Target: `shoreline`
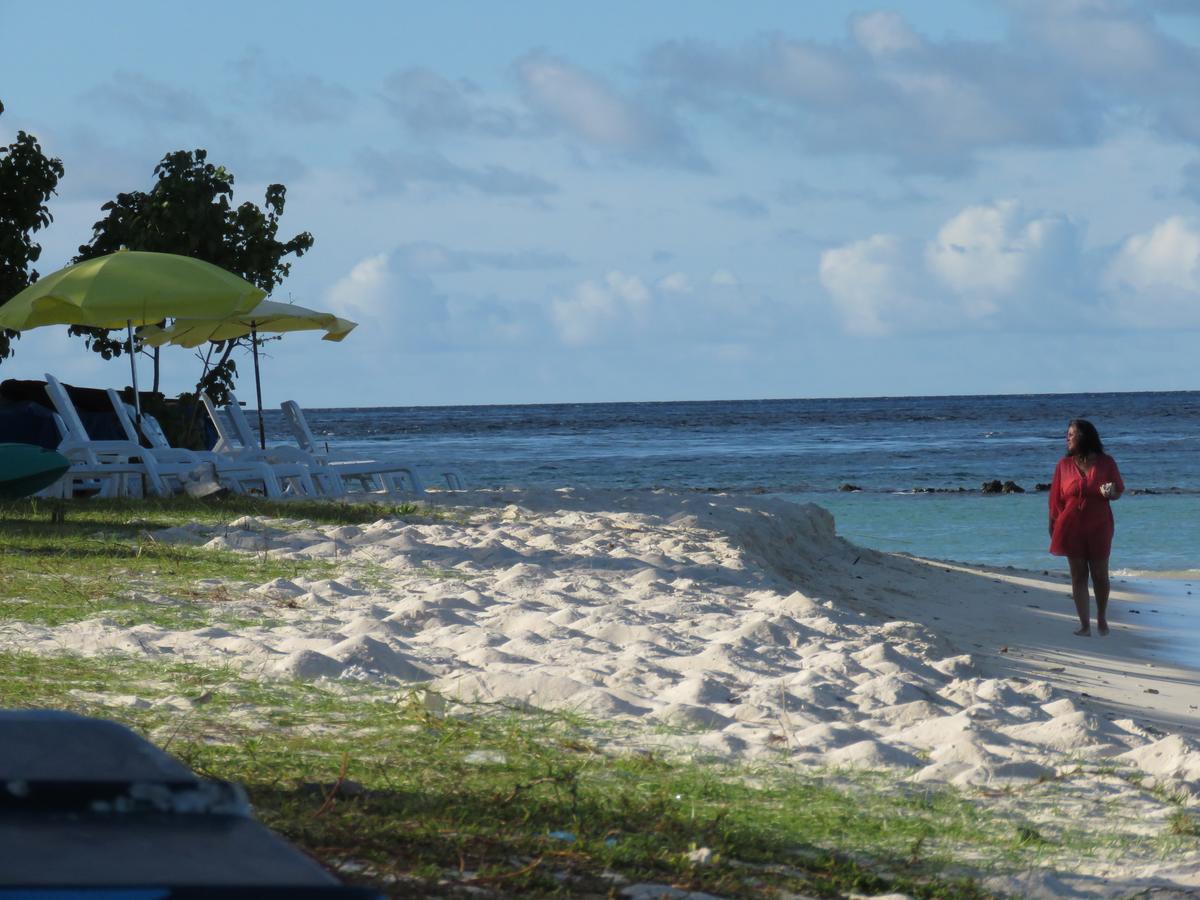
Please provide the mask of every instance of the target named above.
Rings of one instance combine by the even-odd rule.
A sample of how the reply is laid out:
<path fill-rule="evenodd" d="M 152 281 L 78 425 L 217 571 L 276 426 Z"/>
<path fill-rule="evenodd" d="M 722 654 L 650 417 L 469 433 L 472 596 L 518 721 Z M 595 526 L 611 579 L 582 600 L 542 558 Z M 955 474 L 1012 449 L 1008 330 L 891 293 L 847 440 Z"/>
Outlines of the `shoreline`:
<path fill-rule="evenodd" d="M 1200 632 L 1187 624 L 1185 581 L 1119 575 L 1113 577 L 1109 614 L 1111 635 L 1100 638 L 1094 627 L 1090 638 L 1073 635 L 1077 623 L 1067 572 L 1025 570 L 897 556 L 950 572 L 984 579 L 998 586 L 989 602 L 1002 604 L 999 614 L 985 605 L 966 622 L 929 614 L 929 624 L 972 655 L 982 671 L 997 677 L 1034 677 L 1043 679 L 1089 703 L 1101 706 L 1110 715 L 1132 717 L 1154 728 L 1200 737 L 1200 667 L 1196 663 Z M 901 602 L 893 608 L 921 621 L 923 613 Z"/>
<path fill-rule="evenodd" d="M 1143 573 L 1119 576 L 1122 583 L 1130 585 L 1137 599 L 1130 602 L 1129 614 L 1147 617 L 1137 623 L 1145 630 L 1147 645 L 1139 645 L 1138 651 L 1151 659 L 1182 667 L 1200 667 L 1200 622 L 1197 618 L 1197 597 L 1196 586 L 1200 581 L 1200 573 Z M 1196 696 L 1196 703 L 1200 706 L 1200 696 Z"/>

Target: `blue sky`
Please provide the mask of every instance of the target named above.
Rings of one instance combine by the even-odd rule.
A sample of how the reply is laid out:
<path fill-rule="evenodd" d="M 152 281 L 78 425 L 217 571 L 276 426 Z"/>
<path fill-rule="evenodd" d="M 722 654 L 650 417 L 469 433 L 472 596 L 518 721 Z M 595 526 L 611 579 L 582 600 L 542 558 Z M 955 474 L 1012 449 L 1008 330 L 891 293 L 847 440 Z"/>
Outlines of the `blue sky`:
<path fill-rule="evenodd" d="M 270 344 L 264 366 L 266 402 L 293 398 L 308 406 L 510 403 L 1197 388 L 1194 345 L 1200 328 L 1200 7 L 1184 0 L 1019 0 L 816 4 L 683 2 L 469 4 L 317 3 L 0 3 L 0 144 L 26 129 L 66 165 L 39 270 L 65 265 L 116 192 L 150 188 L 154 164 L 168 151 L 201 147 L 236 175 L 235 199 L 260 201 L 269 182 L 289 187 L 282 233 L 310 230 L 317 241 L 274 297 L 337 312 L 362 324 L 342 345 L 301 334 Z M 0 377 L 38 377 L 47 369 L 76 384 L 126 384 L 125 362 L 103 362 L 57 328 L 27 332 Z M 196 378 L 200 364 L 188 350 L 167 349 L 164 388 L 174 394 Z"/>

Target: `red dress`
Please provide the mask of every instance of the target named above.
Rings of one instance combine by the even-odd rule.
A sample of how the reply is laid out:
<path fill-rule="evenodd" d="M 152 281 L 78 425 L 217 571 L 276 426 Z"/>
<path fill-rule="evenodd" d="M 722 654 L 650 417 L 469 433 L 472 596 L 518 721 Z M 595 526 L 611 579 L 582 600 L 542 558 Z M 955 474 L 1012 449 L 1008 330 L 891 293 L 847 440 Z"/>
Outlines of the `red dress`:
<path fill-rule="evenodd" d="M 1054 473 L 1049 499 L 1049 511 L 1051 526 L 1050 554 L 1100 561 L 1109 558 L 1114 530 L 1114 520 L 1109 501 L 1100 494 L 1102 484 L 1113 481 L 1118 492 L 1124 492 L 1124 485 L 1115 461 L 1107 454 L 1099 454 L 1086 475 L 1080 473 L 1073 458 L 1068 456 L 1060 460 Z"/>

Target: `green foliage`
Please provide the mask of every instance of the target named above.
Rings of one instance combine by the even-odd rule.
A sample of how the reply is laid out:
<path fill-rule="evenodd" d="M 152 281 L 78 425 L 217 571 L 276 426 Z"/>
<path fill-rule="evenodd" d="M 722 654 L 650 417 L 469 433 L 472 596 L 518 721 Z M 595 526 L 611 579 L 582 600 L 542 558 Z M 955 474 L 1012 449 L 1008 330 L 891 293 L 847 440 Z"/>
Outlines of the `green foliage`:
<path fill-rule="evenodd" d="M 235 360 L 226 355 L 214 364 L 207 366 L 197 386 L 198 391 L 206 392 L 217 404 L 222 405 L 230 402 L 230 395 L 236 382 L 237 368 Z M 181 395 L 181 399 L 189 400 L 198 403 L 199 397 L 198 393 L 186 395 Z M 226 343 L 231 347 L 241 338 Z"/>
<path fill-rule="evenodd" d="M 102 207 L 105 217 L 94 224 L 92 241 L 80 247 L 75 262 L 109 254 L 120 249 L 173 253 L 201 259 L 237 274 L 270 294 L 291 271 L 287 256 L 301 256 L 313 246 L 313 236 L 305 231 L 284 241 L 278 238 L 279 221 L 285 209 L 286 189 L 281 183 L 267 186 L 263 209 L 250 201 L 233 206 L 234 176 L 228 170 L 207 161 L 207 151 L 198 149 L 168 153 L 153 171 L 158 180 L 149 192 L 121 193 Z M 90 348 L 108 360 L 126 350 L 125 337 L 111 331 L 75 326 L 70 333 L 84 336 Z M 231 389 L 237 371 L 228 365 L 228 352 L 237 341 L 231 341 L 206 380 L 223 403 L 223 392 Z"/>
<path fill-rule="evenodd" d="M 52 217 L 46 205 L 65 172 L 60 159 L 47 157 L 42 151 L 37 138 L 19 130 L 16 141 L 6 147 L 0 147 L 0 306 L 38 278 L 38 273 L 29 266 L 40 258 L 41 246 L 32 240 L 32 235 L 50 224 Z M 11 341 L 19 333 L 0 328 L 0 362 L 12 354 Z M 0 102 L 0 115 L 5 109 Z"/>

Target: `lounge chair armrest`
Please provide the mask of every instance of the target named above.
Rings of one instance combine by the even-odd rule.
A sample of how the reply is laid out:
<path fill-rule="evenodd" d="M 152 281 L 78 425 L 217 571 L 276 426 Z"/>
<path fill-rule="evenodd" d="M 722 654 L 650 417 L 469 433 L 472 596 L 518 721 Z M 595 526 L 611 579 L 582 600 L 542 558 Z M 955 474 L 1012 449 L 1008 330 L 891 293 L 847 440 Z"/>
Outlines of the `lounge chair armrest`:
<path fill-rule="evenodd" d="M 272 463 L 299 463 L 311 467 L 320 467 L 324 464 L 311 454 L 297 447 L 279 446 L 271 446 L 262 452 L 266 460 Z"/>
<path fill-rule="evenodd" d="M 93 461 L 106 460 L 118 462 L 127 462 L 134 457 L 142 458 L 141 448 L 134 449 L 131 445 L 110 446 L 90 444 L 60 444 L 56 451 L 72 460 L 92 463 Z"/>
<path fill-rule="evenodd" d="M 205 460 L 198 454 L 190 450 L 179 448 L 156 448 L 146 452 L 151 453 L 156 462 L 175 465 L 193 465 L 198 466 L 204 464 Z"/>

